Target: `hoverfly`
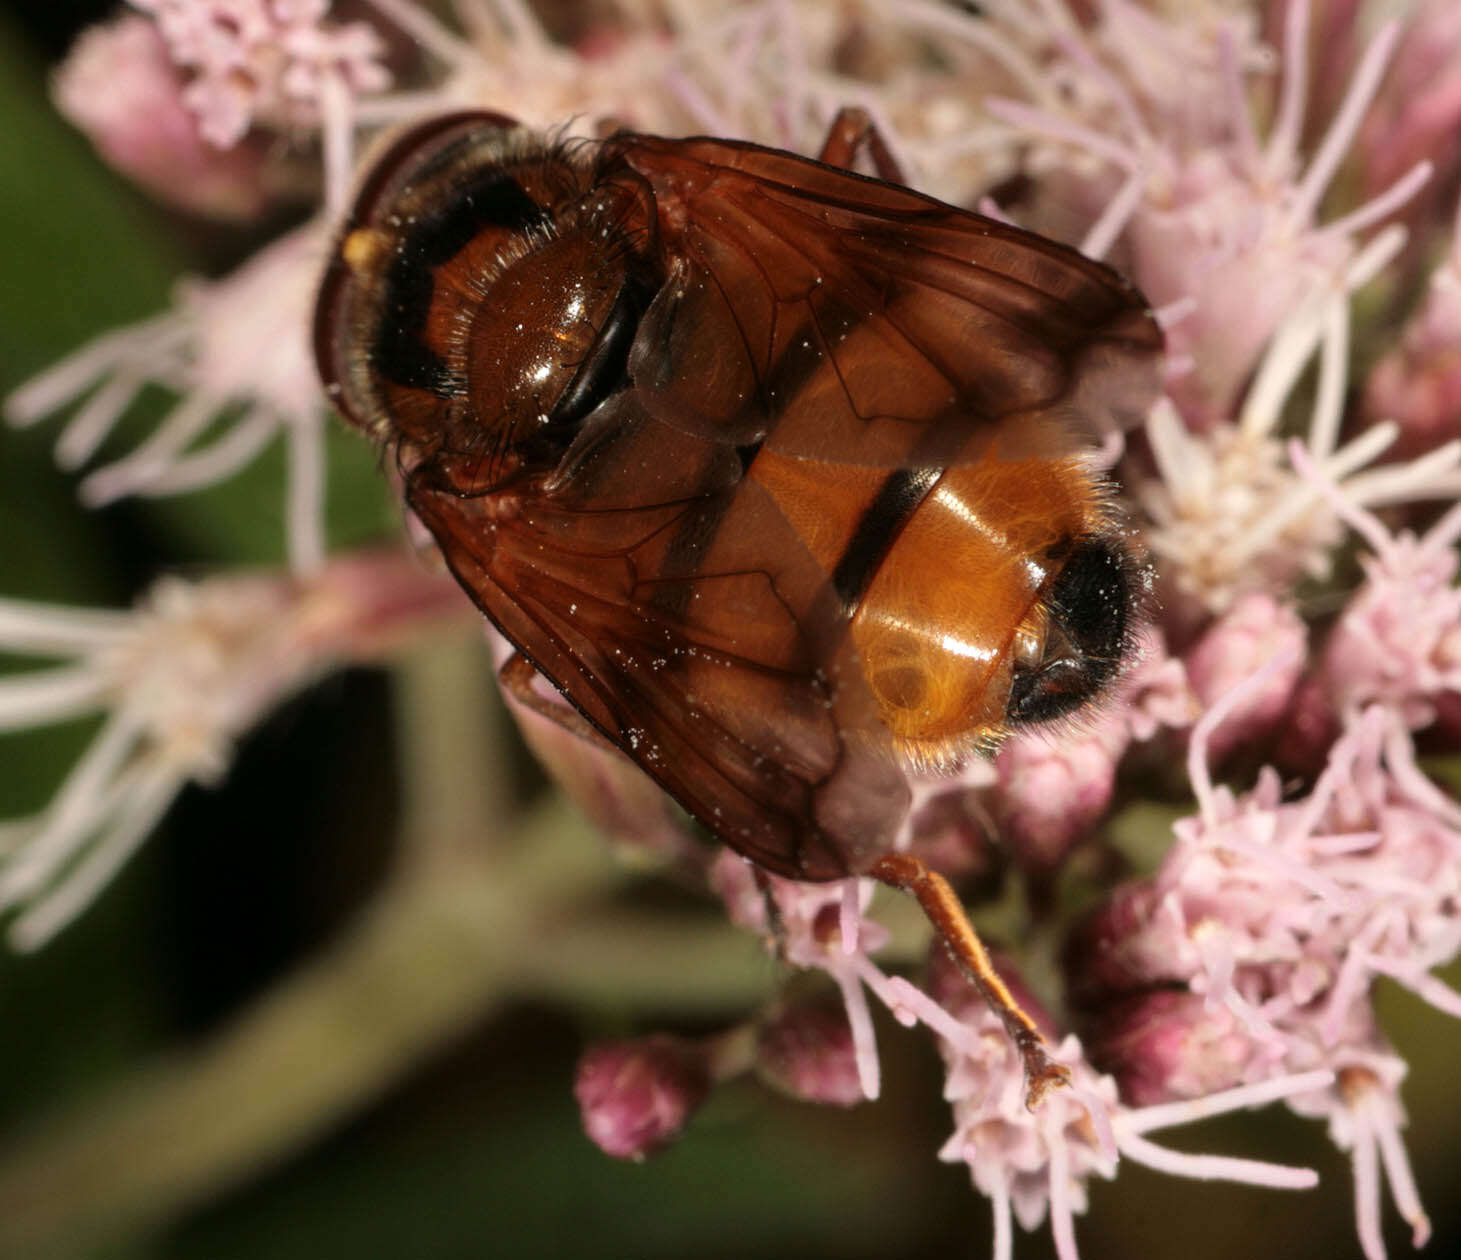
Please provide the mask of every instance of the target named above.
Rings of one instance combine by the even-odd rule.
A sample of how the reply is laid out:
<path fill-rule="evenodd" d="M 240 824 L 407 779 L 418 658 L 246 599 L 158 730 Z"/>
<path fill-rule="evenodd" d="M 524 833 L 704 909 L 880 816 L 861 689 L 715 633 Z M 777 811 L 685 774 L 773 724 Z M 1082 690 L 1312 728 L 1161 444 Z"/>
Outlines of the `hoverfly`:
<path fill-rule="evenodd" d="M 599 142 L 556 145 L 493 112 L 456 113 L 415 126 L 387 145 L 364 179 L 322 283 L 313 335 L 321 379 L 344 418 L 395 453 L 407 500 L 469 595 L 518 651 L 503 680 L 522 695 L 534 669 L 718 838 L 765 870 L 800 881 L 869 875 L 913 893 L 1022 1049 L 1031 1103 L 1065 1074 L 990 967 L 948 884 L 893 844 L 908 808 L 907 772 L 947 769 L 1015 728 L 1068 714 L 1101 692 L 1119 670 L 1145 575 L 1078 440 L 1141 414 L 1156 395 L 1162 336 L 1142 296 L 1113 270 L 1055 242 L 907 190 L 866 116 L 845 110 L 818 162 L 745 142 L 619 134 Z M 849 169 L 865 148 L 883 180 Z"/>

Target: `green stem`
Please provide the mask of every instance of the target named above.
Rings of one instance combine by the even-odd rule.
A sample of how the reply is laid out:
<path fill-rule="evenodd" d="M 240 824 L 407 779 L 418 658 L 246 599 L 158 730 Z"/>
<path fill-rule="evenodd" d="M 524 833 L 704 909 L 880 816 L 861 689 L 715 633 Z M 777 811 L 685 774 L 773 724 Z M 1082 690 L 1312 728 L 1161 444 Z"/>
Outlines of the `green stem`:
<path fill-rule="evenodd" d="M 478 627 L 464 633 L 458 630 L 434 636 L 407 657 L 393 673 L 400 778 L 403 788 L 402 816 L 403 858 L 408 864 L 451 860 L 461 852 L 475 853 L 498 838 L 493 834 L 513 808 L 510 775 L 512 752 L 507 735 L 508 718 L 498 691 L 491 659 Z"/>
<path fill-rule="evenodd" d="M 165 1055 L 99 1097 L 47 1118 L 0 1156 L 0 1255 L 31 1256 L 150 1230 L 268 1168 L 323 1134 L 386 1090 L 427 1053 L 480 1021 L 513 994 L 529 991 L 584 1001 L 635 1001 L 729 1009 L 768 992 L 778 973 L 750 938 L 708 915 L 700 924 L 628 917 L 602 904 L 622 881 L 600 840 L 570 807 L 557 799 L 524 817 L 505 837 L 509 860 L 440 862 L 393 881 L 346 935 L 195 1051 Z"/>

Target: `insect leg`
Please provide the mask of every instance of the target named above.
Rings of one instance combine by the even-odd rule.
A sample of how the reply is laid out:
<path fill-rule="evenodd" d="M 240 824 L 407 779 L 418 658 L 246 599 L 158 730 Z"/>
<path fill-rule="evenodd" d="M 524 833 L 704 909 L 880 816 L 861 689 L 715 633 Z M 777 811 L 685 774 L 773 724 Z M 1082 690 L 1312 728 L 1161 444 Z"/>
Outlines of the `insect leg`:
<path fill-rule="evenodd" d="M 533 685 L 539 673 L 521 652 L 514 651 L 498 672 L 499 684 L 508 695 L 534 713 L 553 722 L 572 734 L 611 751 L 621 752 L 575 709 L 559 700 L 542 695 Z"/>
<path fill-rule="evenodd" d="M 783 964 L 787 963 L 786 952 L 786 932 L 784 920 L 778 903 L 775 898 L 768 874 L 761 867 L 751 864 L 751 869 L 758 889 L 761 894 L 769 932 L 772 939 L 777 960 Z"/>
<path fill-rule="evenodd" d="M 859 153 L 865 149 L 878 176 L 886 181 L 899 184 L 905 183 L 902 172 L 875 123 L 864 108 L 846 105 L 839 110 L 832 123 L 819 156 L 821 162 L 851 171 Z"/>
<path fill-rule="evenodd" d="M 889 854 L 877 860 L 866 874 L 915 897 L 958 965 L 1001 1021 L 1024 1062 L 1027 1107 L 1033 1111 L 1049 1088 L 1070 1083 L 1070 1069 L 1048 1057 L 1045 1040 L 1032 1019 L 1021 1007 L 992 966 L 988 954 L 948 882 L 919 859 L 906 854 Z"/>

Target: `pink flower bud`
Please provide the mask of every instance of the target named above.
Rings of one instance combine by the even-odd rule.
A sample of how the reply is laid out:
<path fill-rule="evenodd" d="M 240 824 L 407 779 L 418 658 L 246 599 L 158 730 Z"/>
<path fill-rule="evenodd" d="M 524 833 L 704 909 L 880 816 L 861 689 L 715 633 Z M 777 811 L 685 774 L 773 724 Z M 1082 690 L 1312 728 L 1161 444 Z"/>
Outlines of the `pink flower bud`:
<path fill-rule="evenodd" d="M 1184 657 L 1189 682 L 1205 709 L 1281 656 L 1292 653 L 1290 663 L 1266 675 L 1260 687 L 1250 693 L 1208 737 L 1209 761 L 1219 763 L 1235 746 L 1251 746 L 1267 737 L 1285 715 L 1302 667 L 1308 629 L 1291 606 L 1266 593 L 1256 592 L 1240 597 L 1226 613 L 1210 627 Z"/>
<path fill-rule="evenodd" d="M 1323 769 L 1329 750 L 1342 732 L 1335 701 L 1331 697 L 1324 682 L 1311 674 L 1304 677 L 1297 686 L 1285 720 L 1285 726 L 1275 748 L 1275 762 L 1287 773 L 1307 778 L 1315 776 Z"/>
<path fill-rule="evenodd" d="M 110 22 L 85 29 L 56 73 L 53 88 L 58 109 L 88 137 L 106 162 L 158 199 L 192 213 L 230 220 L 248 220 L 263 210 L 268 196 L 261 175 L 263 150 L 250 142 L 225 151 L 203 140 L 195 115 L 184 105 L 184 81 L 153 21 L 137 14 L 125 14 Z"/>
<path fill-rule="evenodd" d="M 1058 741 L 1038 732 L 1017 735 L 1001 749 L 996 764 L 999 775 L 998 814 L 1002 832 L 1027 870 L 1049 871 L 1058 866 L 1104 815 L 1112 797 L 1117 763 L 1128 741 L 1124 722 L 1103 722 L 1094 731 L 1069 733 Z"/>
<path fill-rule="evenodd" d="M 1461 8 L 1452 0 L 1423 0 L 1407 21 L 1387 75 L 1361 129 L 1357 148 L 1365 193 L 1373 194 L 1388 186 L 1420 160 L 1430 160 L 1436 168 L 1430 181 L 1403 211 L 1404 218 L 1414 225 L 1437 219 L 1461 169 L 1461 153 L 1454 141 L 1461 124 Z"/>
<path fill-rule="evenodd" d="M 1242 1084 L 1245 1068 L 1253 1054 L 1253 1042 L 1229 1010 L 1209 1007 L 1202 997 L 1185 990 L 1157 989 L 1108 1005 L 1092 1018 L 1084 1038 L 1091 1063 L 1117 1078 L 1122 1102 L 1135 1108 L 1179 1098 L 1194 1098 Z"/>
<path fill-rule="evenodd" d="M 847 1107 L 862 1101 L 865 1097 L 859 1076 L 851 1027 L 841 1004 L 816 1001 L 787 1006 L 762 1025 L 758 1035 L 757 1072 L 765 1082 L 792 1096 L 810 1102 Z"/>
<path fill-rule="evenodd" d="M 1437 716 L 1436 733 L 1452 748 L 1461 747 L 1461 693 L 1447 693 L 1436 698 L 1435 703 Z"/>
<path fill-rule="evenodd" d="M 1152 881 L 1137 881 L 1120 885 L 1107 901 L 1077 927 L 1068 941 L 1064 960 L 1071 1003 L 1086 1011 L 1097 1011 L 1105 1004 L 1163 980 L 1185 978 L 1163 965 L 1163 940 L 1152 932 L 1151 924 L 1162 894 Z"/>
<path fill-rule="evenodd" d="M 756 870 L 749 861 L 728 848 L 721 848 L 711 863 L 708 873 L 708 880 L 712 890 L 724 900 L 729 919 L 738 926 L 754 933 L 763 934 L 771 930 L 767 893 L 759 883 Z"/>
<path fill-rule="evenodd" d="M 579 1061 L 574 1090 L 587 1136 L 606 1153 L 615 1158 L 639 1160 L 657 1151 L 676 1138 L 709 1093 L 710 1075 L 707 1057 L 701 1047 L 684 1039 L 662 1034 L 626 1041 L 605 1043 L 589 1048 Z"/>
<path fill-rule="evenodd" d="M 1379 360 L 1365 385 L 1361 414 L 1373 421 L 1394 420 L 1402 433 L 1387 454 L 1391 457 L 1410 457 L 1433 449 L 1461 435 L 1461 241 L 1452 241 L 1452 257 L 1434 273 L 1423 302 L 1404 327 L 1398 345 Z"/>
<path fill-rule="evenodd" d="M 936 870 L 949 878 L 962 879 L 991 875 L 1001 863 L 986 833 L 991 820 L 978 804 L 977 794 L 962 786 L 950 791 L 931 793 L 922 804 L 915 804 L 910 826 L 909 850 Z"/>

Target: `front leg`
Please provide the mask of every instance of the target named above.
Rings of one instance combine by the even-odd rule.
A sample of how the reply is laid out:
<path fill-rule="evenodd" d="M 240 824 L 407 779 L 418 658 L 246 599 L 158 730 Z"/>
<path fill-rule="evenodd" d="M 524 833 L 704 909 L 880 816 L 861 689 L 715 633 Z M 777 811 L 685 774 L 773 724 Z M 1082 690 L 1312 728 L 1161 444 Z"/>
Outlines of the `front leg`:
<path fill-rule="evenodd" d="M 833 121 L 818 159 L 826 164 L 851 171 L 861 151 L 865 150 L 879 178 L 892 183 L 902 184 L 906 181 L 882 134 L 866 110 L 855 106 L 848 106 L 840 109 Z"/>
<path fill-rule="evenodd" d="M 544 696 L 533 685 L 539 673 L 522 653 L 515 650 L 498 671 L 499 683 L 506 694 L 532 712 L 552 722 L 564 730 L 599 747 L 622 755 L 622 751 L 593 726 L 579 711 L 561 699 Z"/>

